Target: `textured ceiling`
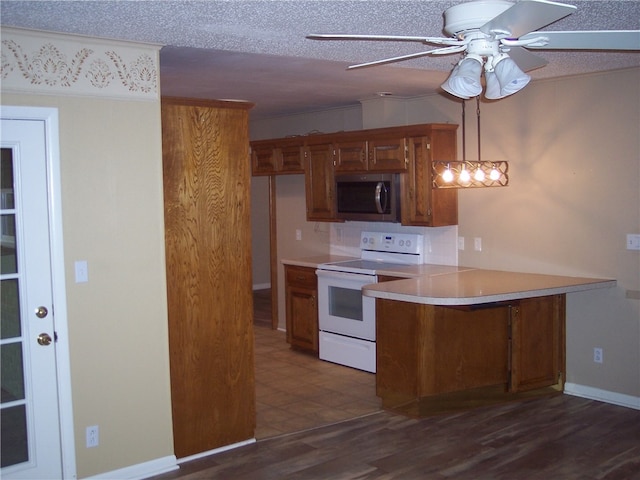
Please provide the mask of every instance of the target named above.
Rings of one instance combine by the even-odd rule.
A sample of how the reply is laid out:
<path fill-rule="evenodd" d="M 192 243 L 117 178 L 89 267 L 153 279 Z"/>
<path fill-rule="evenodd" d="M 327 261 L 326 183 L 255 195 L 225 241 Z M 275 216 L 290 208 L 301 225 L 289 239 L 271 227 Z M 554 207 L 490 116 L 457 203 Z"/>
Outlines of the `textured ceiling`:
<path fill-rule="evenodd" d="M 394 64 L 351 71 L 345 71 L 347 65 L 428 50 L 424 45 L 400 42 L 373 42 L 315 41 L 304 38 L 308 33 L 339 33 L 443 36 L 443 10 L 461 1 L 329 0 L 302 0 L 116 1 L 25 1 L 1 0 L 0 20 L 3 25 L 160 44 L 164 46 L 161 52 L 161 94 L 215 99 L 228 98 L 249 100 L 257 105 L 252 111 L 252 118 L 354 104 L 379 92 L 389 92 L 401 98 L 436 93 L 460 55 L 429 57 Z M 563 2 L 579 7 L 575 13 L 549 26 L 543 30 L 571 30 L 640 29 L 640 1 L 572 1 Z M 546 67 L 530 72 L 534 80 L 606 70 L 640 66 L 640 52 L 555 52 L 537 51 L 550 62 Z"/>

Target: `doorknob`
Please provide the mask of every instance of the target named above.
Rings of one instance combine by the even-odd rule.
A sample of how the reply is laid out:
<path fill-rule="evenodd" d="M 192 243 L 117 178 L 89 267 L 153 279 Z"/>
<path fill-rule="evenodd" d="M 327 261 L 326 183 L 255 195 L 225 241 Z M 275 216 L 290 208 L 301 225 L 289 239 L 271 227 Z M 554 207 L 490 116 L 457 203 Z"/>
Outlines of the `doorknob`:
<path fill-rule="evenodd" d="M 35 313 L 38 318 L 44 318 L 47 316 L 48 312 L 47 308 L 43 306 L 40 306 L 35 309 Z"/>
<path fill-rule="evenodd" d="M 37 340 L 38 344 L 43 346 L 47 346 L 51 344 L 52 340 L 51 336 L 46 333 L 42 333 L 38 336 Z"/>

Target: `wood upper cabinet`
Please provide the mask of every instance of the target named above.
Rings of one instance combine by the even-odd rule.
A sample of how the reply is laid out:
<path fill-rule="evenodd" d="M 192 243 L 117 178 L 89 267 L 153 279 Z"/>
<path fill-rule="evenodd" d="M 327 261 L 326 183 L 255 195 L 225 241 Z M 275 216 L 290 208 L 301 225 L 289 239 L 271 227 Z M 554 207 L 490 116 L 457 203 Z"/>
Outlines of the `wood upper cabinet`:
<path fill-rule="evenodd" d="M 387 136 L 376 133 L 366 133 L 360 133 L 362 139 L 349 141 L 339 140 L 334 144 L 335 162 L 335 172 L 342 173 L 383 172 L 401 172 L 407 170 L 408 156 L 405 139 L 402 135 Z"/>
<path fill-rule="evenodd" d="M 336 221 L 335 204 L 335 191 L 333 156 L 333 148 L 332 144 L 318 144 L 314 145 L 309 145 L 304 148 L 305 172 L 305 190 L 306 198 L 307 220 L 314 221 Z"/>
<path fill-rule="evenodd" d="M 287 342 L 293 347 L 301 349 L 318 354 L 318 336 L 319 335 L 317 298 L 317 279 L 314 268 L 285 265 L 285 281 Z"/>
<path fill-rule="evenodd" d="M 172 409 L 175 456 L 182 458 L 253 438 L 256 419 L 255 410 L 254 351 L 251 264 L 250 184 L 248 124 L 248 108 L 237 103 L 164 98 L 161 104 L 167 291 Z"/>
<path fill-rule="evenodd" d="M 422 136 L 408 138 L 409 161 L 407 173 L 401 177 L 402 203 L 402 225 L 429 226 L 433 227 L 454 225 L 458 224 L 458 194 L 456 189 L 437 189 L 432 186 L 432 160 L 456 160 L 456 131 L 455 126 L 444 125 L 437 128 L 431 128 Z"/>
<path fill-rule="evenodd" d="M 307 221 L 339 221 L 335 214 L 335 175 L 345 173 L 382 172 L 399 174 L 401 178 L 401 224 L 409 226 L 441 226 L 456 225 L 458 221 L 458 194 L 456 189 L 433 189 L 431 160 L 456 160 L 457 125 L 447 124 L 424 124 L 299 137 L 251 142 L 253 175 L 270 175 L 288 173 L 305 173 Z"/>
<path fill-rule="evenodd" d="M 368 141 L 368 170 L 376 172 L 401 172 L 406 171 L 409 163 L 408 150 L 408 142 L 406 138 L 397 136 L 383 137 L 379 138 L 374 138 Z"/>
<path fill-rule="evenodd" d="M 303 141 L 297 139 L 285 139 L 278 141 L 261 141 L 251 142 L 251 156 L 252 174 L 255 176 L 281 174 L 300 174 L 304 173 Z"/>
<path fill-rule="evenodd" d="M 367 156 L 367 140 L 362 140 L 348 141 L 339 140 L 334 143 L 333 147 L 335 158 L 335 170 L 337 173 L 358 172 L 367 171 L 368 167 Z"/>

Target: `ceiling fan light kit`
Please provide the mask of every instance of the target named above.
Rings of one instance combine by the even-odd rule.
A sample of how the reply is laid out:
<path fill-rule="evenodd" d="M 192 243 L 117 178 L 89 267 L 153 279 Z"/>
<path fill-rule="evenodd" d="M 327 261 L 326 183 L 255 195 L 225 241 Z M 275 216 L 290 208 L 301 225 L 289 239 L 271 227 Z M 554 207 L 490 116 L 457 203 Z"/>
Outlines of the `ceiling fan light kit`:
<path fill-rule="evenodd" d="M 455 66 L 450 76 L 442 85 L 444 91 L 463 99 L 479 96 L 482 92 L 481 76 L 483 64 L 486 83 L 485 97 L 489 99 L 500 99 L 519 91 L 530 82 L 531 77 L 524 72 L 543 67 L 548 63 L 544 58 L 530 52 L 529 49 L 562 50 L 640 51 L 640 30 L 562 31 L 537 31 L 575 12 L 578 7 L 547 0 L 520 0 L 514 3 L 504 0 L 474 0 L 449 7 L 444 13 L 444 32 L 450 37 L 405 36 L 334 34 L 311 34 L 307 38 L 321 40 L 405 41 L 441 46 L 431 50 L 353 65 L 347 68 L 353 69 L 385 64 L 432 55 L 446 55 L 462 52 L 463 57 Z"/>

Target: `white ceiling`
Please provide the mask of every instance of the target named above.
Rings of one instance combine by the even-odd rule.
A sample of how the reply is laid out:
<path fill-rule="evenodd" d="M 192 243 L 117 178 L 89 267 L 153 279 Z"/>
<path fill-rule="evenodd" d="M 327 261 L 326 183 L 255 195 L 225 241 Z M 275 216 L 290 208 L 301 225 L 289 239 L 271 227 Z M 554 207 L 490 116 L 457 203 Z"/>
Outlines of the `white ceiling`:
<path fill-rule="evenodd" d="M 388 92 L 401 98 L 436 93 L 460 55 L 429 57 L 383 66 L 347 71 L 345 66 L 430 49 L 421 44 L 398 42 L 361 42 L 315 41 L 304 38 L 308 33 L 337 33 L 442 36 L 443 10 L 461 1 L 339 0 L 224 0 L 190 1 L 184 0 L 54 1 L 1 0 L 0 5 L 0 21 L 3 25 L 160 44 L 164 46 L 161 51 L 161 87 L 163 95 L 219 99 L 243 99 L 257 104 L 250 115 L 255 118 L 355 104 L 380 92 Z M 549 26 L 544 30 L 571 30 L 640 29 L 640 0 L 628 1 L 615 0 L 599 1 L 571 0 L 564 2 L 578 6 L 577 12 Z M 546 67 L 530 72 L 534 80 L 599 71 L 640 66 L 640 52 L 538 52 L 550 62 Z"/>

